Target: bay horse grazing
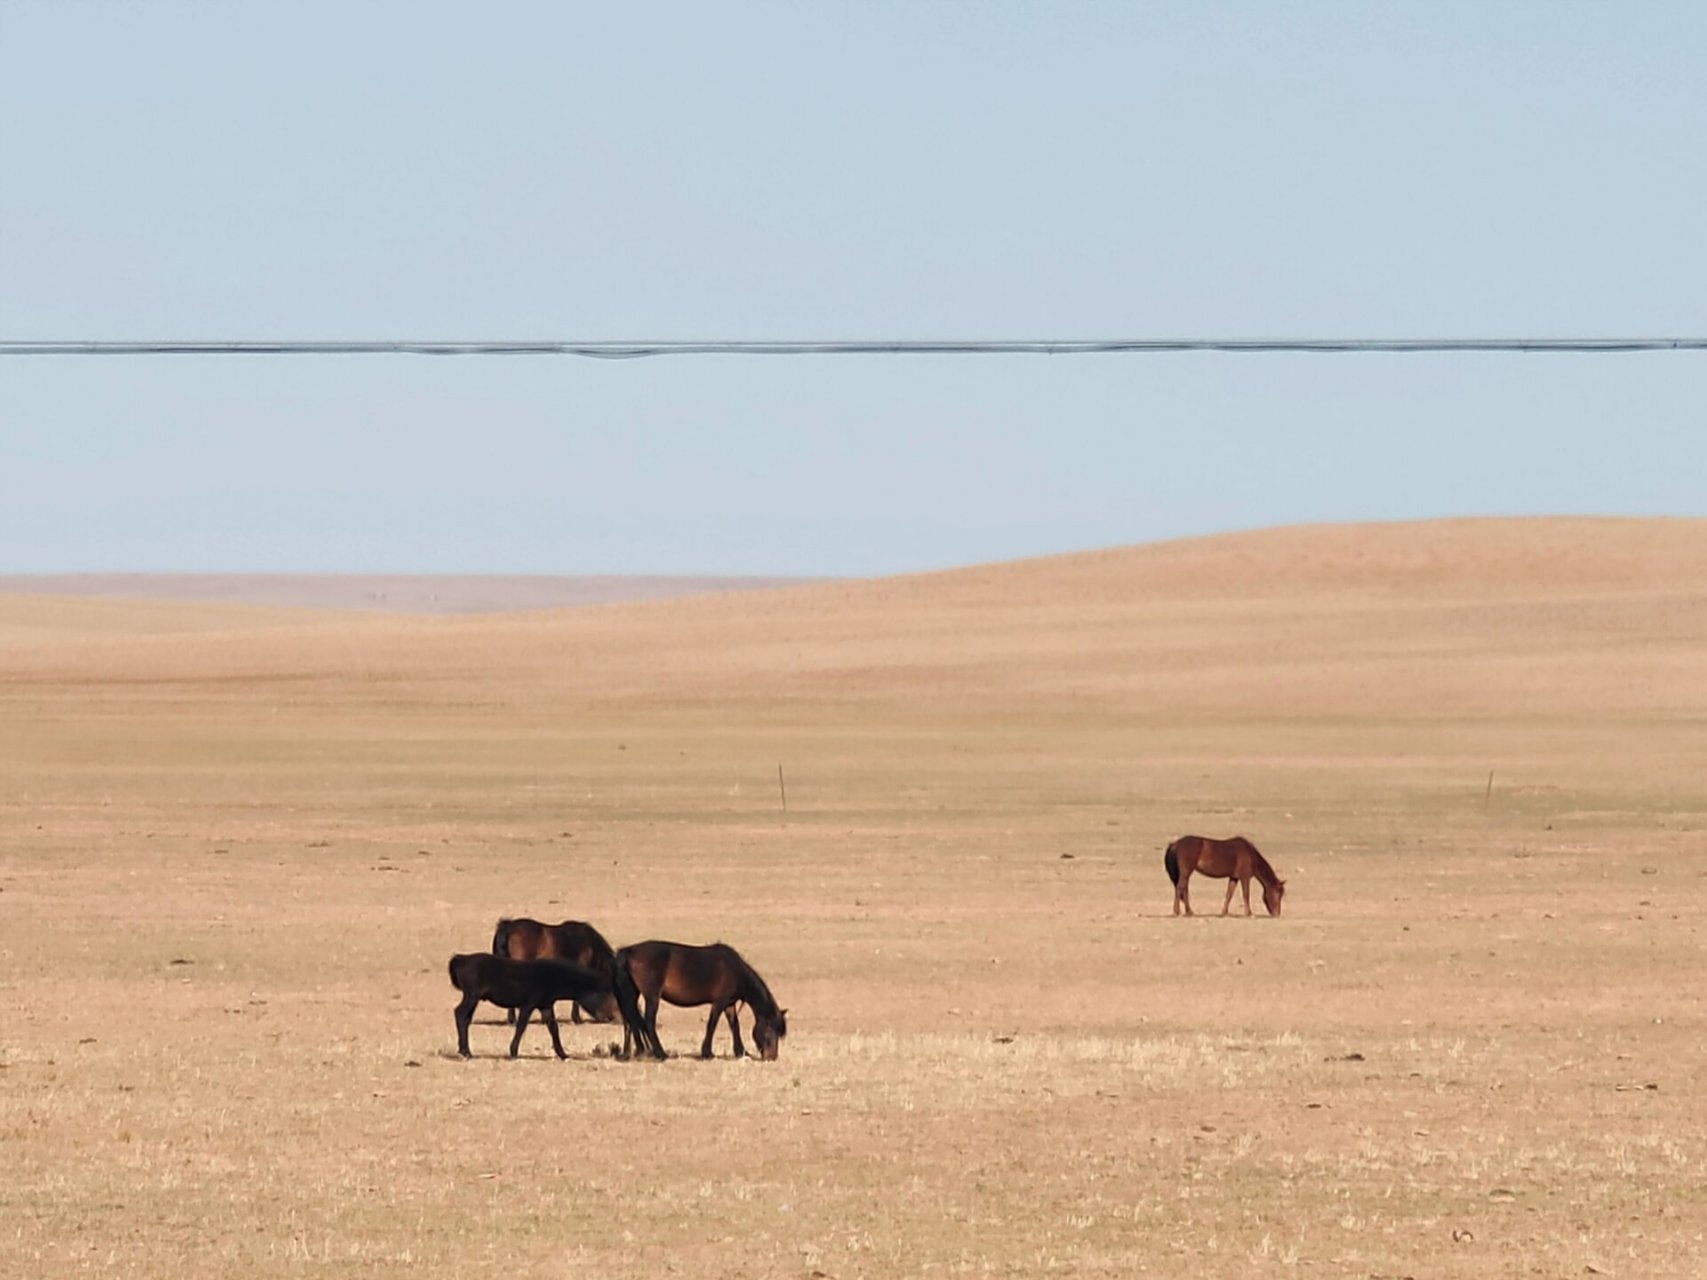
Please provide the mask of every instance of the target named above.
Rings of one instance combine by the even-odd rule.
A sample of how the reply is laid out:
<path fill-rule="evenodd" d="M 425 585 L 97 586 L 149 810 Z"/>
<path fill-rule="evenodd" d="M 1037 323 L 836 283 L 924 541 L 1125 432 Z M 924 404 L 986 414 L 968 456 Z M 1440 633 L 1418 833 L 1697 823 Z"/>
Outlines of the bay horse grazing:
<path fill-rule="evenodd" d="M 596 928 L 586 922 L 570 920 L 552 926 L 529 918 L 502 918 L 497 922 L 492 945 L 493 955 L 515 960 L 559 959 L 600 971 L 608 969 L 613 959 L 613 949 Z M 594 998 L 592 1005 L 576 1000 L 571 1008 L 571 1022 L 582 1023 L 582 1009 L 595 1022 L 612 1022 L 618 1017 L 619 1009 L 613 994 L 606 992 Z M 516 1011 L 510 1010 L 505 1019 L 513 1023 Z"/>
<path fill-rule="evenodd" d="M 516 961 L 486 953 L 452 955 L 448 968 L 450 981 L 464 995 L 455 1012 L 460 1057 L 469 1058 L 468 1030 L 475 1009 L 482 999 L 519 1013 L 508 1056 L 515 1059 L 521 1039 L 532 1013 L 539 1011 L 549 1031 L 556 1055 L 561 1059 L 567 1057 L 560 1040 L 553 1006 L 560 1000 L 588 1001 L 611 993 L 613 976 L 609 967 L 595 969 L 560 960 Z"/>
<path fill-rule="evenodd" d="M 727 1016 L 735 1058 L 746 1056 L 737 1014 L 741 1002 L 752 1008 L 754 1045 L 762 1061 L 776 1060 L 780 1040 L 787 1034 L 786 1009 L 780 1009 L 765 982 L 734 948 L 722 943 L 700 946 L 651 939 L 616 951 L 613 976 L 625 1023 L 625 1055 L 628 1051 L 631 1034 L 639 1052 L 662 1059 L 666 1056 L 655 1028 L 660 999 L 682 1008 L 709 1004 L 711 1008 L 699 1056 L 711 1058 L 713 1037 L 720 1016 Z"/>
<path fill-rule="evenodd" d="M 1188 885 L 1194 871 L 1213 877 L 1225 877 L 1229 880 L 1222 915 L 1228 914 L 1235 887 L 1242 887 L 1245 913 L 1251 916 L 1250 881 L 1253 876 L 1261 883 L 1264 906 L 1272 917 L 1280 915 L 1285 886 L 1264 857 L 1249 840 L 1241 836 L 1225 840 L 1188 835 L 1171 842 L 1165 851 L 1164 865 L 1175 887 L 1173 914 L 1178 915 L 1183 904 L 1185 915 L 1192 915 Z"/>

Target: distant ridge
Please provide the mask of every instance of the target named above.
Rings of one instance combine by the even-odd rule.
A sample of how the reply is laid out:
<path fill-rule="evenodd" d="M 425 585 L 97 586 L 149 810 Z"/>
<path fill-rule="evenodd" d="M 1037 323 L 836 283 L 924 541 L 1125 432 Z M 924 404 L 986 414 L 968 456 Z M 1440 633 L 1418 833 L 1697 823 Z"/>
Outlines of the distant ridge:
<path fill-rule="evenodd" d="M 488 614 L 658 600 L 801 585 L 824 580 L 799 577 L 726 576 L 299 574 L 73 573 L 0 575 L 0 595 L 33 595 L 417 614 Z"/>
<path fill-rule="evenodd" d="M 1531 517 L 1277 528 L 883 578 L 822 580 L 770 591 L 722 589 L 782 585 L 780 579 L 578 579 L 595 592 L 447 595 L 450 577 L 356 576 L 306 580 L 345 588 L 344 609 L 238 608 L 232 590 L 255 581 L 282 588 L 290 577 L 211 577 L 217 594 L 179 603 L 41 595 L 42 578 L 0 578 L 0 591 L 36 587 L 36 595 L 0 595 L 0 690 L 56 680 L 145 689 L 161 681 L 242 690 L 267 698 L 322 685 L 347 697 L 438 697 L 442 688 L 522 690 L 539 714 L 572 715 L 597 707 L 668 711 L 704 707 L 768 717 L 784 707 L 837 720 L 848 708 L 906 704 L 911 714 L 1008 715 L 1020 710 L 1129 719 L 1098 750 L 1127 751 L 1126 736 L 1186 725 L 1360 720 L 1381 731 L 1409 717 L 1579 716 L 1579 727 L 1641 715 L 1668 725 L 1707 718 L 1707 519 Z M 139 590 L 142 576 L 72 575 L 72 584 Z M 637 584 L 655 593 L 649 602 L 632 602 Z M 534 589 L 552 579 L 508 579 Z M 166 578 L 181 593 L 194 577 Z M 483 592 L 502 580 L 473 579 Z"/>

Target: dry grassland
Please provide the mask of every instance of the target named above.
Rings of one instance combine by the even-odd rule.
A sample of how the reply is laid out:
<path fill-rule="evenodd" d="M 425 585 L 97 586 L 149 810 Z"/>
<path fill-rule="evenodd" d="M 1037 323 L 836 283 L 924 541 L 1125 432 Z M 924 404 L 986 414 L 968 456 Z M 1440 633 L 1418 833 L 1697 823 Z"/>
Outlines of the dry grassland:
<path fill-rule="evenodd" d="M 0 1274 L 173 1276 L 425 1275 L 1662 1277 L 1707 1275 L 1707 794 L 1707 522 L 1531 521 L 1287 530 L 893 580 L 537 615 L 432 619 L 0 598 L 0 982 Z M 476 1021 L 473 1062 L 456 1060 L 446 957 L 485 946 L 500 913 L 592 919 L 617 943 L 655 935 L 736 943 L 792 1011 L 780 1061 L 646 1064 L 609 1060 L 610 1027 L 565 1028 L 567 1064 L 532 1030 L 513 1064 L 494 1016 Z M 1283 919 L 1171 919 L 1162 845 L 1189 830 L 1252 836 L 1291 883 Z M 665 1043 L 691 1055 L 703 1023 L 693 1011 L 665 1010 Z M 1198 908 L 1219 910 L 1219 882 L 1197 882 Z"/>

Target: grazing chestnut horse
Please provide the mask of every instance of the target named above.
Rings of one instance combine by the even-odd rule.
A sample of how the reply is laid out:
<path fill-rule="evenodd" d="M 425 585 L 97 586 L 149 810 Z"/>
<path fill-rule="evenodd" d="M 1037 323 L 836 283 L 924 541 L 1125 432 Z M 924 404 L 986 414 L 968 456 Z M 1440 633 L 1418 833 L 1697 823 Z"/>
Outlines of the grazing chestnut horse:
<path fill-rule="evenodd" d="M 600 971 L 608 970 L 613 958 L 613 949 L 596 928 L 584 922 L 568 920 L 556 925 L 547 925 L 529 918 L 504 918 L 497 922 L 492 945 L 493 955 L 513 960 L 559 959 Z M 614 996 L 608 992 L 596 995 L 589 1006 L 578 1000 L 572 1005 L 571 1021 L 579 1025 L 583 1007 L 591 1020 L 602 1023 L 614 1021 L 620 1012 Z M 507 1021 L 514 1022 L 516 1014 L 514 1009 L 507 1012 Z"/>
<path fill-rule="evenodd" d="M 1192 915 L 1188 885 L 1193 871 L 1214 877 L 1225 877 L 1229 880 L 1222 915 L 1228 914 L 1235 887 L 1242 887 L 1246 916 L 1251 915 L 1249 880 L 1254 876 L 1261 882 L 1264 905 L 1270 915 L 1280 915 L 1285 885 L 1255 846 L 1242 836 L 1224 840 L 1187 835 L 1172 842 L 1166 849 L 1164 865 L 1175 886 L 1173 912 L 1177 916 L 1183 904 L 1185 915 Z"/>
<path fill-rule="evenodd" d="M 662 1059 L 666 1056 L 655 1028 L 660 999 L 680 1007 L 712 1006 L 699 1056 L 712 1058 L 712 1039 L 719 1017 L 726 1015 L 737 1059 L 746 1055 L 737 1015 L 738 1005 L 745 1002 L 753 1012 L 753 1040 L 761 1061 L 775 1060 L 780 1040 L 787 1034 L 786 1010 L 778 1007 L 766 983 L 733 948 L 720 942 L 703 947 L 653 939 L 617 950 L 614 966 L 616 992 L 625 1022 L 625 1056 L 632 1036 L 639 1052 Z M 643 1014 L 638 1005 L 641 997 L 646 1002 Z"/>

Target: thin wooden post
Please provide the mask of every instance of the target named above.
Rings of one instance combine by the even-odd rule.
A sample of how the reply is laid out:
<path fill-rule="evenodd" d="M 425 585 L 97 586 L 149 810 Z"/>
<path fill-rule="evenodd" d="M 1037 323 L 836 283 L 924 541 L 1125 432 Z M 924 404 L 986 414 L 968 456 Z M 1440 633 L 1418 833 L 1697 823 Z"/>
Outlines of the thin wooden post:
<path fill-rule="evenodd" d="M 787 813 L 786 788 L 783 775 L 783 768 L 779 762 L 778 769 L 779 788 L 781 795 L 783 812 Z"/>

